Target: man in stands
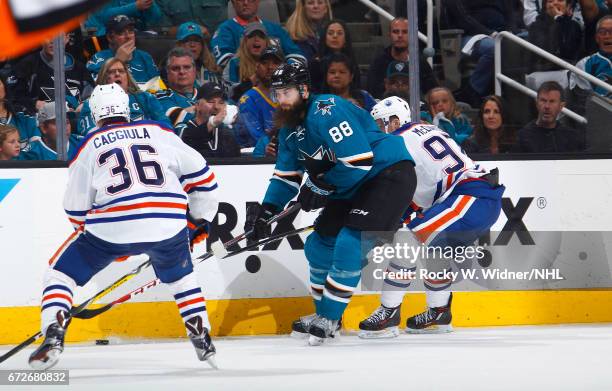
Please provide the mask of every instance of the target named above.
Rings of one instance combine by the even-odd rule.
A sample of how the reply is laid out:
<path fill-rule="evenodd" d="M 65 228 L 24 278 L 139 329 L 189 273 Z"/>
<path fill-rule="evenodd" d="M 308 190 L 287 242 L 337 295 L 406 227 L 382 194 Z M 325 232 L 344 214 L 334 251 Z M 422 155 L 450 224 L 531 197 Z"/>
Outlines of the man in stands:
<path fill-rule="evenodd" d="M 220 66 L 224 67 L 227 63 L 236 53 L 246 25 L 252 22 L 260 22 L 265 26 L 268 36 L 279 44 L 286 56 L 288 60 L 294 60 L 306 63 L 306 60 L 298 46 L 293 42 L 286 31 L 278 24 L 266 20 L 262 20 L 257 14 L 260 0 L 231 0 L 236 12 L 236 17 L 222 23 L 216 31 L 212 39 L 211 44 L 216 61 Z"/>
<path fill-rule="evenodd" d="M 134 20 L 124 15 L 118 15 L 109 20 L 106 25 L 106 31 L 109 44 L 109 49 L 102 50 L 94 55 L 87 64 L 87 68 L 95 78 L 102 66 L 109 58 L 114 57 L 118 58 L 128 64 L 129 69 L 136 82 L 141 86 L 154 77 L 159 76 L 159 72 L 152 57 L 146 52 L 136 48 L 135 32 L 134 28 L 135 24 Z"/>
<path fill-rule="evenodd" d="M 529 123 L 522 129 L 518 132 L 518 151 L 523 152 L 566 152 L 579 151 L 584 149 L 584 136 L 578 131 L 562 124 L 557 118 L 565 106 L 563 89 L 557 82 L 549 81 L 542 84 L 538 90 L 536 104 L 538 115 L 537 119 Z"/>

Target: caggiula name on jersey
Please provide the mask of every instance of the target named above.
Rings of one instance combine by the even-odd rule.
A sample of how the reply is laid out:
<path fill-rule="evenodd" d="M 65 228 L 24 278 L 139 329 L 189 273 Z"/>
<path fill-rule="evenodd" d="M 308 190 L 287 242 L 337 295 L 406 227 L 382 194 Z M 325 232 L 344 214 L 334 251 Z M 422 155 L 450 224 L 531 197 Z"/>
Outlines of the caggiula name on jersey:
<path fill-rule="evenodd" d="M 102 146 L 107 145 L 113 143 L 118 140 L 129 139 L 150 139 L 150 136 L 146 128 L 122 128 L 120 129 L 114 130 L 104 134 L 101 134 L 94 139 L 93 142 L 96 149 Z"/>

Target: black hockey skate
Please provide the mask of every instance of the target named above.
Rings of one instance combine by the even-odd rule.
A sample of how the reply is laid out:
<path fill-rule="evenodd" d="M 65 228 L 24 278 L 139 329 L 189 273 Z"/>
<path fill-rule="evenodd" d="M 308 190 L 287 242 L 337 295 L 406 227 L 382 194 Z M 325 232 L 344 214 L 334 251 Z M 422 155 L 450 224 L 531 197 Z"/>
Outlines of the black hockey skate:
<path fill-rule="evenodd" d="M 208 329 L 203 326 L 203 320 L 199 315 L 188 320 L 185 324 L 188 331 L 188 335 L 196 351 L 196 354 L 199 360 L 207 362 L 213 369 L 218 369 L 214 356 L 216 353 L 216 349 L 211 339 Z"/>
<path fill-rule="evenodd" d="M 317 315 L 315 314 L 311 314 L 299 318 L 292 323 L 292 331 L 290 336 L 295 338 L 302 339 L 308 338 L 310 335 L 309 330 L 310 326 Z M 341 319 L 338 323 L 336 331 L 337 333 L 341 329 L 342 321 L 341 323 Z"/>
<path fill-rule="evenodd" d="M 447 333 L 453 331 L 451 323 L 452 319 L 451 308 L 452 292 L 447 305 L 442 307 L 429 308 L 424 312 L 408 318 L 405 332 L 414 334 L 433 333 Z"/>
<path fill-rule="evenodd" d="M 400 310 L 400 306 L 389 308 L 381 305 L 367 318 L 360 322 L 359 327 L 360 331 L 358 335 L 361 338 L 367 339 L 384 338 L 393 338 L 399 336 Z"/>
<path fill-rule="evenodd" d="M 60 356 L 64 349 L 64 339 L 67 328 L 71 320 L 70 314 L 64 310 L 59 310 L 56 315 L 56 322 L 47 327 L 43 343 L 29 356 L 29 365 L 36 370 L 45 370 L 50 368 L 57 364 Z"/>
<path fill-rule="evenodd" d="M 308 342 L 310 346 L 317 346 L 322 344 L 325 342 L 335 338 L 335 334 L 340 330 L 340 320 L 333 320 L 317 315 L 315 319 L 312 322 L 309 329 L 309 334 L 310 334 Z"/>

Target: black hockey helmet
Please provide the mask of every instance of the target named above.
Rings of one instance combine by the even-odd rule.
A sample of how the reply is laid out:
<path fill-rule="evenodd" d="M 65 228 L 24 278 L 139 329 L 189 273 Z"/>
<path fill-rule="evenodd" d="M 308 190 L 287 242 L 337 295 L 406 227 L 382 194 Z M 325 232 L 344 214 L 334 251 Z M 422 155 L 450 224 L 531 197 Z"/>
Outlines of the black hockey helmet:
<path fill-rule="evenodd" d="M 294 62 L 290 63 L 283 63 L 275 70 L 271 77 L 271 87 L 274 89 L 279 89 L 286 88 L 290 86 L 294 86 L 307 85 L 310 89 L 310 77 L 309 72 L 305 65 L 300 62 Z"/>

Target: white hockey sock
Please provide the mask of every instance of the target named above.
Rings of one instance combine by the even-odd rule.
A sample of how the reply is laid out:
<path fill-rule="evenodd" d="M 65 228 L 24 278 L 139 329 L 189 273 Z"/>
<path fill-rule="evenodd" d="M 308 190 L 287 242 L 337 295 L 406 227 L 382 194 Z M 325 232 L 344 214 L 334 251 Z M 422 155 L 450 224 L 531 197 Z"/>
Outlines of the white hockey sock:
<path fill-rule="evenodd" d="M 426 290 L 426 299 L 428 308 L 442 307 L 446 306 L 450 297 L 451 291 L 436 291 Z"/>
<path fill-rule="evenodd" d="M 45 274 L 43 283 L 44 285 L 41 306 L 41 330 L 44 336 L 48 327 L 57 321 L 56 315 L 59 310 L 63 310 L 70 311 L 73 299 L 73 293 L 77 285 L 75 281 L 70 277 L 62 272 L 49 268 Z"/>
<path fill-rule="evenodd" d="M 404 295 L 412 280 L 409 275 L 409 273 L 413 273 L 417 267 L 413 264 L 404 265 L 396 261 L 390 261 L 386 270 L 386 274 L 383 283 L 383 288 L 381 296 L 381 304 L 388 308 L 396 307 L 401 305 Z"/>
<path fill-rule="evenodd" d="M 181 316 L 184 322 L 196 316 L 201 316 L 203 321 L 203 325 L 210 330 L 210 324 L 207 313 L 205 299 L 194 272 L 191 273 L 174 282 L 166 284 L 170 290 L 174 297 Z"/>

